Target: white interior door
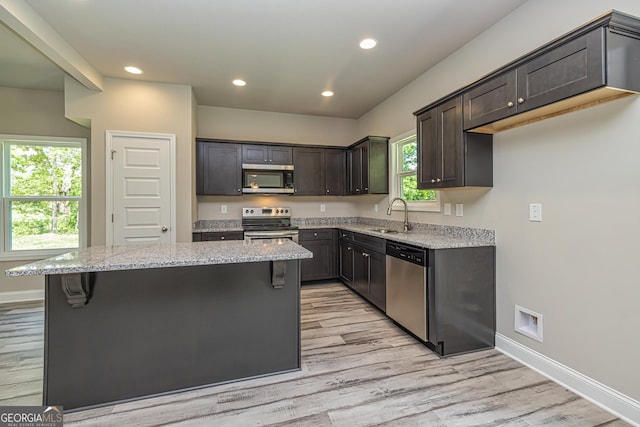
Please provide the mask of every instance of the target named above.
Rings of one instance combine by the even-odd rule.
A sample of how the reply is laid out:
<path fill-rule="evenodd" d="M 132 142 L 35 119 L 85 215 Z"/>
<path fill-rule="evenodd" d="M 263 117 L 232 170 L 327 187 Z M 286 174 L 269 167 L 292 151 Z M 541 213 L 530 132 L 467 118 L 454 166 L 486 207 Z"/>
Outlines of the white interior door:
<path fill-rule="evenodd" d="M 111 220 L 111 227 L 107 227 L 107 244 L 122 245 L 146 243 L 175 243 L 175 225 L 173 171 L 175 144 L 175 135 L 165 135 L 107 131 L 107 161 L 110 166 L 111 185 L 107 195 L 107 207 L 111 206 L 111 216 L 107 210 L 107 225 Z"/>

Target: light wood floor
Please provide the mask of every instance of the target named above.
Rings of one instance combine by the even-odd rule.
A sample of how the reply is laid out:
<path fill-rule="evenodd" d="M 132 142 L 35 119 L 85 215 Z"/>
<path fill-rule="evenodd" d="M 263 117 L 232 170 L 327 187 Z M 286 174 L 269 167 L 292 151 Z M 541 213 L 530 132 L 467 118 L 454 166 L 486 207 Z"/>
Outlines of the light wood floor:
<path fill-rule="evenodd" d="M 65 426 L 154 426 L 159 425 L 234 426 L 270 425 L 303 426 L 541 426 L 622 426 L 627 424 L 495 350 L 490 350 L 442 359 L 399 329 L 381 313 L 340 284 L 302 287 L 302 353 L 303 367 L 301 371 L 163 396 L 73 413 L 65 414 Z M 43 338 L 43 313 L 41 304 L 0 305 L 0 405 L 41 405 Z"/>

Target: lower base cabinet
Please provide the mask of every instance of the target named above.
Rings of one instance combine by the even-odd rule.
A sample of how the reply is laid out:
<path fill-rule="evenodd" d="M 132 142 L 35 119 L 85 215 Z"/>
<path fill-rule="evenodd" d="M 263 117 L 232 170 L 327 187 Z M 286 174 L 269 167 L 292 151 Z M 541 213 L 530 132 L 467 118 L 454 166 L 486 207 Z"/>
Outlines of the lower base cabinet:
<path fill-rule="evenodd" d="M 236 240 L 243 240 L 243 231 L 227 231 L 223 232 L 196 232 L 192 233 L 192 242 L 201 241 L 213 241 Z"/>
<path fill-rule="evenodd" d="M 340 231 L 339 276 L 344 283 L 380 309 L 386 311 L 386 269 L 385 240 L 357 233 Z"/>
<path fill-rule="evenodd" d="M 313 253 L 313 258 L 309 259 L 305 259 L 301 261 L 301 281 L 322 280 L 334 279 L 338 276 L 336 266 L 336 229 L 312 229 L 310 230 L 300 230 L 299 235 L 299 244 Z"/>

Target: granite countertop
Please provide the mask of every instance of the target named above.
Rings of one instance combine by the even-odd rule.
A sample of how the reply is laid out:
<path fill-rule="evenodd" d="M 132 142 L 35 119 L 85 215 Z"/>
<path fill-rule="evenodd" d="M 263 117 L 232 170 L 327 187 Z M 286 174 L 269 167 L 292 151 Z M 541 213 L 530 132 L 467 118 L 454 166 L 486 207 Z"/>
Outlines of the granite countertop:
<path fill-rule="evenodd" d="M 253 262 L 289 260 L 312 258 L 312 253 L 300 246 L 286 239 L 280 240 L 234 241 L 180 243 L 172 244 L 124 246 L 97 246 L 71 252 L 4 271 L 7 276 L 18 276 L 60 274 L 107 271 L 145 269 L 220 264 L 229 264 Z"/>
<path fill-rule="evenodd" d="M 369 235 L 393 241 L 415 245 L 427 249 L 442 249 L 489 246 L 495 246 L 495 234 L 493 230 L 422 223 L 410 223 L 412 229 L 407 233 L 402 232 L 403 226 L 402 221 L 356 217 L 324 217 L 320 218 L 292 218 L 292 225 L 296 226 L 301 230 L 310 229 L 335 228 Z M 240 221 L 230 220 L 203 220 L 194 224 L 193 232 L 230 231 L 242 231 Z M 382 228 L 395 230 L 395 233 L 384 233 L 373 230 Z"/>

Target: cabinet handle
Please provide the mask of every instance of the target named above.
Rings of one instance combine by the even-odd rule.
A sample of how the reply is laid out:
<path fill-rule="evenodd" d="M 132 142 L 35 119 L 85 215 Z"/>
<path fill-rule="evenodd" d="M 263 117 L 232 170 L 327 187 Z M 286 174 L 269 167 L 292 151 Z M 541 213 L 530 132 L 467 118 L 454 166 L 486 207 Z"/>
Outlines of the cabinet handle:
<path fill-rule="evenodd" d="M 269 162 L 272 162 L 274 160 L 270 159 L 269 158 Z"/>
<path fill-rule="evenodd" d="M 514 103 L 511 101 L 510 100 L 507 104 L 508 107 L 510 108 L 514 106 Z"/>
<path fill-rule="evenodd" d="M 314 233 L 314 237 L 317 237 L 319 235 L 316 233 Z"/>
<path fill-rule="evenodd" d="M 520 97 L 521 98 L 517 98 L 519 99 L 517 100 L 519 104 L 521 104 L 525 102 L 525 99 Z"/>
<path fill-rule="evenodd" d="M 357 188 L 356 191 L 357 192 L 359 192 L 361 190 Z"/>
<path fill-rule="evenodd" d="M 364 190 L 367 191 L 368 191 L 368 187 L 365 187 Z"/>
<path fill-rule="evenodd" d="M 328 189 L 327 188 L 326 193 L 329 193 L 331 191 Z"/>
<path fill-rule="evenodd" d="M 431 183 L 435 183 L 436 181 L 437 180 L 433 179 L 432 178 Z"/>
<path fill-rule="evenodd" d="M 438 183 L 442 181 L 439 177 L 438 179 L 437 177 L 436 182 L 438 182 Z"/>
<path fill-rule="evenodd" d="M 225 236 L 221 236 L 221 240 L 225 240 Z"/>
<path fill-rule="evenodd" d="M 241 192 L 241 189 L 239 188 L 236 190 L 239 192 Z"/>
<path fill-rule="evenodd" d="M 352 249 L 352 247 L 347 247 L 347 251 L 351 251 Z"/>
<path fill-rule="evenodd" d="M 367 253 L 364 252 L 362 253 L 363 257 L 367 257 L 371 256 Z"/>

